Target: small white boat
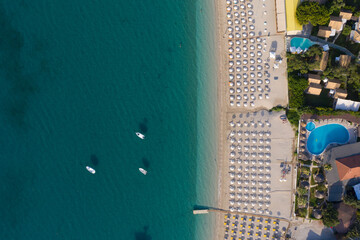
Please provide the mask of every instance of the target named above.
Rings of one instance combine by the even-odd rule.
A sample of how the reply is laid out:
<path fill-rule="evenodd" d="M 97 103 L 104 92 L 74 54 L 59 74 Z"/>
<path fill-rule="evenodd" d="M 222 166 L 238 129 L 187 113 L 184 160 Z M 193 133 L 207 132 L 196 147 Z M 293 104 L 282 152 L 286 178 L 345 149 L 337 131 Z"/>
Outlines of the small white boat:
<path fill-rule="evenodd" d="M 136 135 L 141 139 L 145 139 L 145 135 L 141 134 L 143 133 L 137 132 L 136 131 Z"/>
<path fill-rule="evenodd" d="M 86 166 L 86 168 L 90 173 L 95 174 L 96 172 L 94 169 L 88 166 Z"/>
<path fill-rule="evenodd" d="M 139 168 L 139 170 L 142 174 L 146 175 L 147 173 L 147 171 L 145 169 L 141 168 Z"/>

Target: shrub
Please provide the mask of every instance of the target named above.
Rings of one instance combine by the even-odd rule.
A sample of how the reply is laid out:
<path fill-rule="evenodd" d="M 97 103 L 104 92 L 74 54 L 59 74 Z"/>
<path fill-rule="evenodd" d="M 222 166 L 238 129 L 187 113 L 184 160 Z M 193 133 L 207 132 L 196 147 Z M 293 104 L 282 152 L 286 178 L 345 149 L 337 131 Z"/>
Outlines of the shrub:
<path fill-rule="evenodd" d="M 325 163 L 324 168 L 326 171 L 331 171 L 332 169 L 332 165 L 330 164 L 326 164 Z"/>

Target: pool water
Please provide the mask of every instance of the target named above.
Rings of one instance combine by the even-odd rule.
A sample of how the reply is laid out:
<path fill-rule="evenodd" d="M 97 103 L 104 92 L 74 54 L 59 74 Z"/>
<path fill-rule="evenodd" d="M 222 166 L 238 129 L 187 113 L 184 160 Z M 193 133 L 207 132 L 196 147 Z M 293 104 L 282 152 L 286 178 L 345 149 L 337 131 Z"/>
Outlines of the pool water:
<path fill-rule="evenodd" d="M 310 134 L 307 141 L 307 147 L 308 151 L 312 154 L 317 155 L 321 154 L 326 148 L 330 143 L 345 144 L 349 139 L 349 133 L 347 129 L 343 126 L 339 124 L 326 124 L 328 125 L 321 126 L 314 129 Z"/>
<path fill-rule="evenodd" d="M 309 122 L 306 126 L 306 130 L 311 131 L 315 129 L 315 127 L 316 127 L 314 122 Z"/>
<path fill-rule="evenodd" d="M 310 40 L 306 38 L 303 38 L 295 37 L 293 38 L 292 38 L 290 43 L 291 47 L 295 47 L 296 48 L 300 47 L 303 50 L 307 49 L 313 45 L 316 43 L 314 43 Z"/>

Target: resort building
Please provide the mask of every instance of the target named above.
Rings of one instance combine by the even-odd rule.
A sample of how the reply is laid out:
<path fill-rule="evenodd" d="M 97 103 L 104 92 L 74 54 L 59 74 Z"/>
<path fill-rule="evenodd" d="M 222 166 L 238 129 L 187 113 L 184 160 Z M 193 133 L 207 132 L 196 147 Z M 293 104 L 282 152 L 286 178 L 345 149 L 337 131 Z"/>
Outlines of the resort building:
<path fill-rule="evenodd" d="M 319 26 L 319 30 L 317 35 L 318 37 L 329 38 L 331 33 L 331 27 L 327 26 Z"/>
<path fill-rule="evenodd" d="M 356 184 L 360 182 L 360 142 L 356 142 L 358 143 L 349 144 L 338 147 L 335 147 L 330 150 L 325 152 L 324 157 L 324 162 L 332 165 L 332 169 L 330 171 L 326 171 L 326 178 L 328 182 L 328 200 L 332 202 L 337 201 L 341 201 L 343 195 L 345 190 L 345 186 L 349 184 L 352 185 Z M 357 137 L 353 135 L 352 138 Z M 357 140 L 352 139 L 353 142 Z"/>
<path fill-rule="evenodd" d="M 351 20 L 352 16 L 352 11 L 348 9 L 342 9 L 340 12 L 339 16 L 342 17 L 343 21 L 345 20 L 345 22 L 349 20 Z"/>
<path fill-rule="evenodd" d="M 360 200 L 360 184 L 357 184 L 353 186 L 353 188 L 355 192 L 357 199 Z"/>
<path fill-rule="evenodd" d="M 337 98 L 335 102 L 335 110 L 340 110 L 353 111 L 357 112 L 359 110 L 360 106 L 360 102 L 359 102 Z"/>
<path fill-rule="evenodd" d="M 331 79 L 329 80 L 328 80 L 325 86 L 326 89 L 336 89 L 340 87 L 341 85 L 341 81 L 338 79 Z"/>
<path fill-rule="evenodd" d="M 347 55 L 340 55 L 339 62 L 340 66 L 343 67 L 347 68 L 350 64 L 351 60 L 351 56 Z"/>
<path fill-rule="evenodd" d="M 322 86 L 319 84 L 314 83 L 310 83 L 308 88 L 306 92 L 307 93 L 313 95 L 320 95 L 322 90 Z"/>
<path fill-rule="evenodd" d="M 347 95 L 347 90 L 343 89 L 336 89 L 335 91 L 334 98 L 340 98 L 344 99 L 346 98 L 348 94 Z"/>
<path fill-rule="evenodd" d="M 322 54 L 321 61 L 320 59 L 319 69 L 315 69 L 319 71 L 324 71 L 326 69 L 329 57 L 329 51 L 323 51 Z"/>
<path fill-rule="evenodd" d="M 319 84 L 321 83 L 321 79 L 320 75 L 316 74 L 308 74 L 308 80 L 309 84 L 312 83 Z"/>
<path fill-rule="evenodd" d="M 357 30 L 352 30 L 350 35 L 350 39 L 353 41 L 357 43 L 360 43 L 360 32 Z"/>
<path fill-rule="evenodd" d="M 332 31 L 330 35 L 331 36 L 335 36 L 336 32 L 342 31 L 343 27 L 343 24 L 342 17 L 332 16 L 330 16 L 330 21 L 328 26 L 331 27 L 331 31 Z"/>

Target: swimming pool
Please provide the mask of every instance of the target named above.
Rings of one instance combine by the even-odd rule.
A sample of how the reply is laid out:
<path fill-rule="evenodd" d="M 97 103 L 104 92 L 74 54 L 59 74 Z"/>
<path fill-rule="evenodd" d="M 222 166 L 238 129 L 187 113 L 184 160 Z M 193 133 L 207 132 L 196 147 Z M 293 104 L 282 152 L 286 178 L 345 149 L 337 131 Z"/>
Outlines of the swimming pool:
<path fill-rule="evenodd" d="M 347 129 L 343 126 L 339 124 L 326 124 L 328 125 L 321 126 L 314 129 L 310 134 L 307 141 L 307 147 L 308 151 L 312 154 L 317 155 L 321 154 L 326 148 L 329 144 L 333 143 L 344 144 L 349 141 L 349 133 Z"/>
<path fill-rule="evenodd" d="M 316 127 L 314 122 L 309 122 L 308 124 L 307 122 L 306 129 L 309 131 L 311 131 L 315 129 L 315 127 Z"/>
<path fill-rule="evenodd" d="M 313 45 L 316 44 L 310 40 L 306 38 L 303 38 L 295 37 L 293 38 L 292 38 L 290 43 L 291 47 L 295 47 L 296 48 L 300 47 L 303 50 L 307 49 Z"/>

